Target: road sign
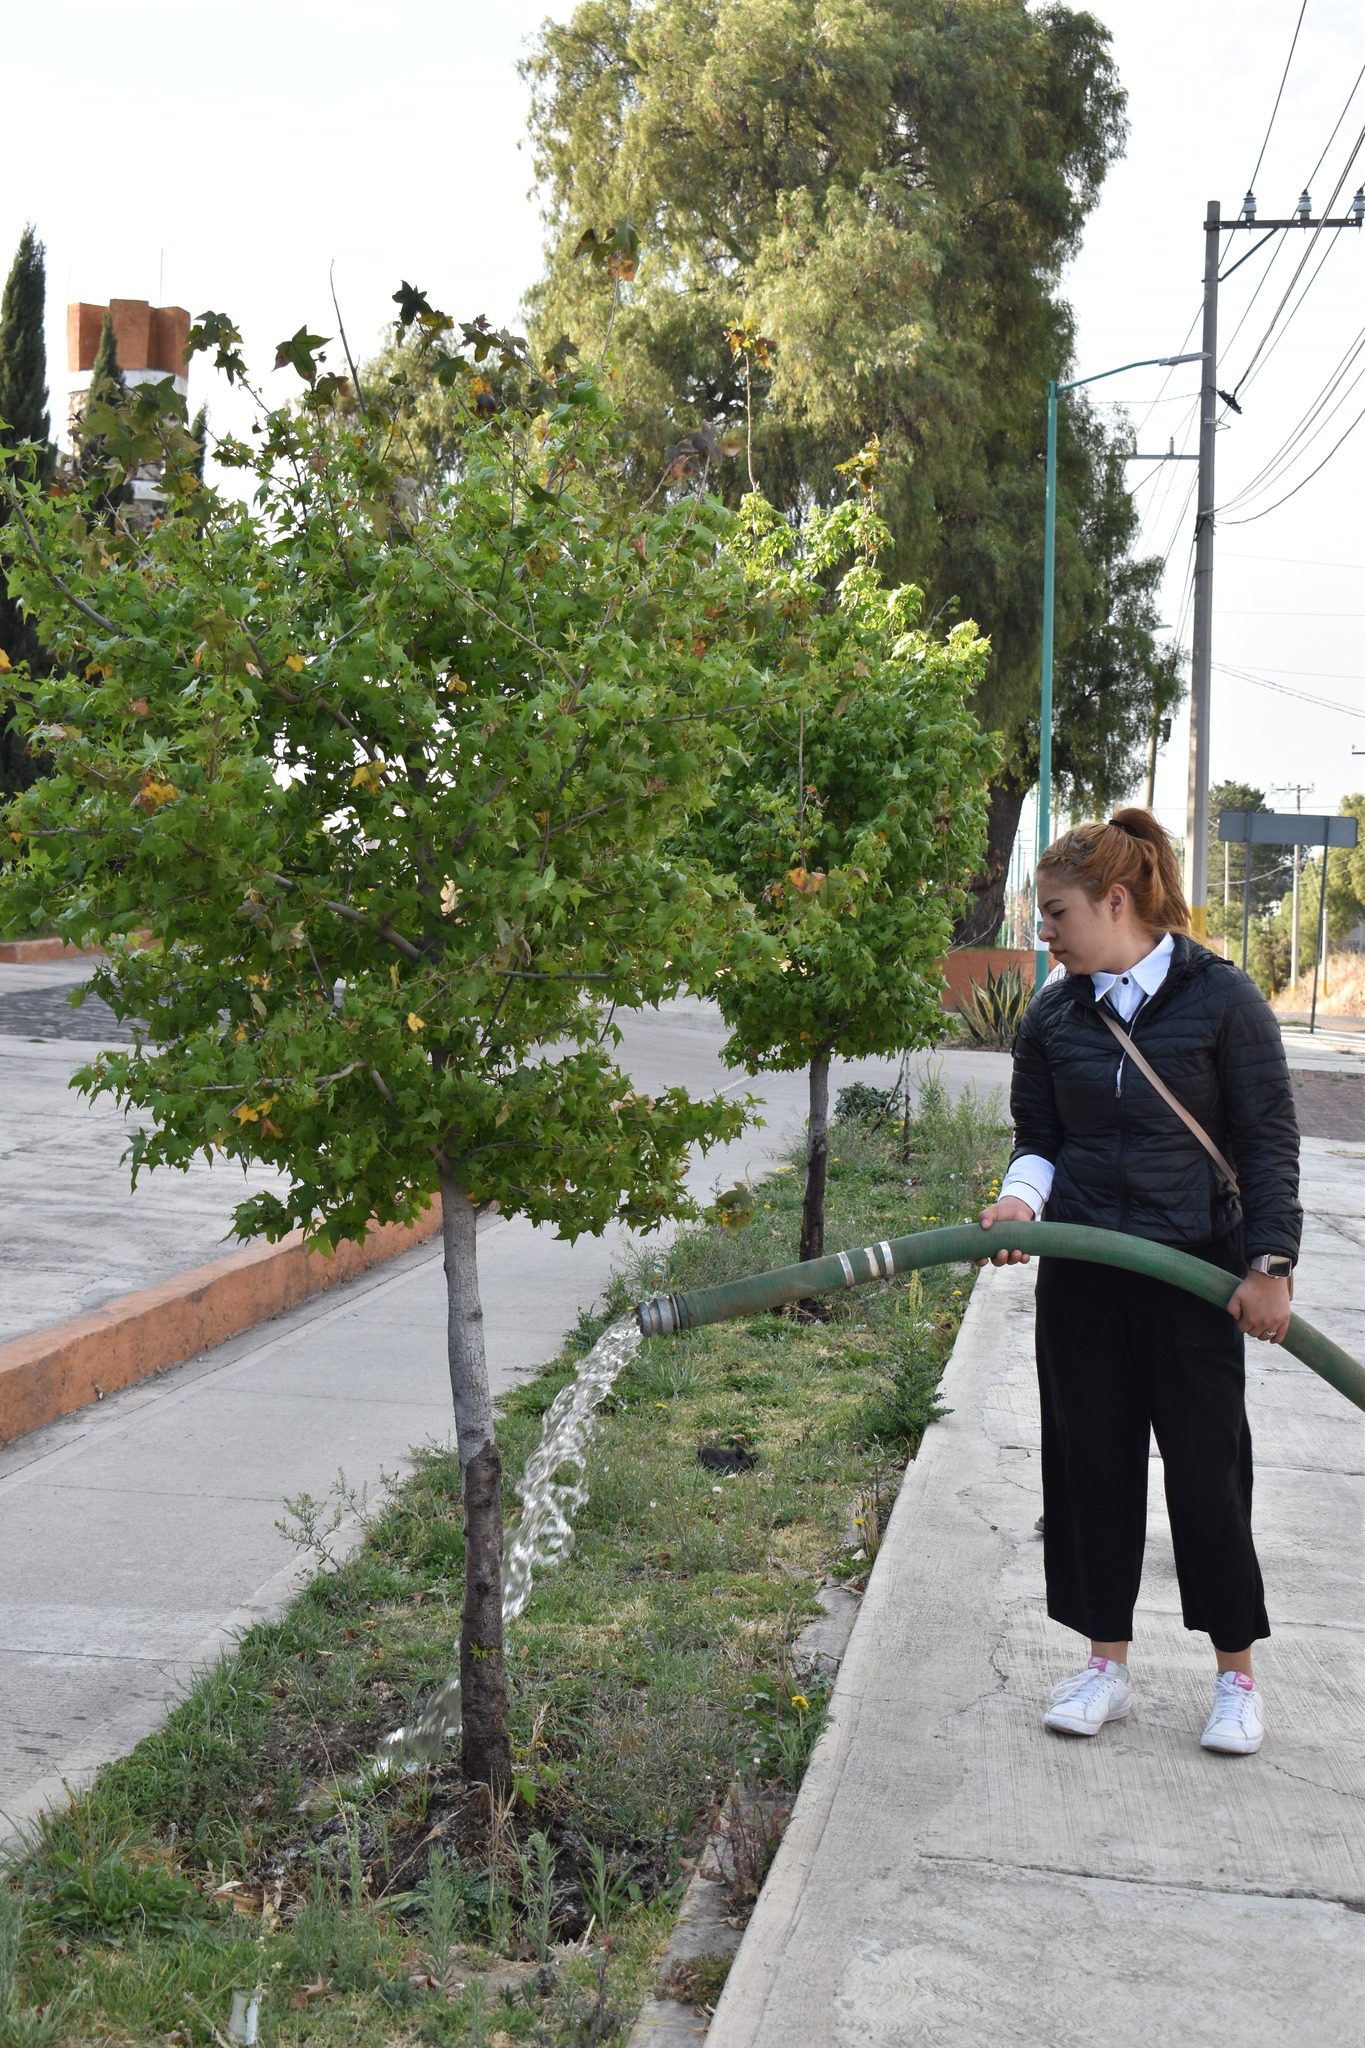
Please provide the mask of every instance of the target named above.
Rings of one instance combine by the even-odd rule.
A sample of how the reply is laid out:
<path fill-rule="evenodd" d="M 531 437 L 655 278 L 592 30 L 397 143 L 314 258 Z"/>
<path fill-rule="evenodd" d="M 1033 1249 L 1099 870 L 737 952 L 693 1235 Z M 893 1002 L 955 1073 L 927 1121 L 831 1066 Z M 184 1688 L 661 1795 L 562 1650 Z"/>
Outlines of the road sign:
<path fill-rule="evenodd" d="M 1219 840 L 1225 842 L 1282 845 L 1305 845 L 1354 848 L 1358 842 L 1358 822 L 1354 817 L 1238 810 L 1224 810 L 1219 813 Z"/>

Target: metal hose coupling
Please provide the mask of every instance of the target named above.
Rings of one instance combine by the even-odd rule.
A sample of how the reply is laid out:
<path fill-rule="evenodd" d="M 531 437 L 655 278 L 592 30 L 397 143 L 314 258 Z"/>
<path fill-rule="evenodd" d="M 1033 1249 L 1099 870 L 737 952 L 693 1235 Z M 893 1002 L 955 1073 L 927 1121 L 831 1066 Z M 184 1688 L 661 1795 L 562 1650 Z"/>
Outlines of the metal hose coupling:
<path fill-rule="evenodd" d="M 678 1333 L 684 1326 L 679 1310 L 678 1299 L 674 1294 L 665 1294 L 645 1300 L 636 1305 L 635 1312 L 637 1322 L 642 1335 L 647 1337 Z"/>

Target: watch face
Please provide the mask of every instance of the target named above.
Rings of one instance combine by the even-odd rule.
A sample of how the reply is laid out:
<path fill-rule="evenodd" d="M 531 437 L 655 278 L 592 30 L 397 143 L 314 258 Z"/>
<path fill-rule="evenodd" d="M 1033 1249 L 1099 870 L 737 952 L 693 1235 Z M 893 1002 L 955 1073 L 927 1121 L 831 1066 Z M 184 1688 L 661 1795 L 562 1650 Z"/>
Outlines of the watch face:
<path fill-rule="evenodd" d="M 1285 1257 L 1270 1256 L 1256 1263 L 1271 1277 L 1288 1278 L 1293 1270 L 1293 1261 Z"/>

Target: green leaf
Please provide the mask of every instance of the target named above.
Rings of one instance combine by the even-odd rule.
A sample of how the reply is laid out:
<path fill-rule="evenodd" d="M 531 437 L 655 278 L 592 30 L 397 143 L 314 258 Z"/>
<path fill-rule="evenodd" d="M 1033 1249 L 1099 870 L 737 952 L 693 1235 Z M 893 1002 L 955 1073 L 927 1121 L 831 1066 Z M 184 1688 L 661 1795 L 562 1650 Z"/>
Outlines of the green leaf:
<path fill-rule="evenodd" d="M 293 336 L 279 343 L 274 363 L 275 368 L 293 367 L 301 378 L 311 386 L 315 383 L 318 367 L 318 352 L 330 338 L 310 333 L 305 326 L 299 328 Z"/>

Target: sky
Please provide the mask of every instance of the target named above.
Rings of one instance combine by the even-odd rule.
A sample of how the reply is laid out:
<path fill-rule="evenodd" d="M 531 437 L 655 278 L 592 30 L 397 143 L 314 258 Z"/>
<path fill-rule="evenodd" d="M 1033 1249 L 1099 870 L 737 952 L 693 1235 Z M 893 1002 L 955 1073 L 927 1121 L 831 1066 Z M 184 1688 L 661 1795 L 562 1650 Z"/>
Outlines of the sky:
<path fill-rule="evenodd" d="M 564 0 L 129 0 L 112 15 L 102 0 L 47 0 L 6 24 L 6 167 L 0 187 L 0 265 L 30 220 L 47 247 L 52 415 L 65 418 L 65 303 L 127 297 L 231 313 L 268 393 L 287 395 L 293 373 L 269 373 L 276 343 L 300 325 L 334 336 L 329 269 L 356 354 L 377 344 L 402 277 L 458 316 L 510 321 L 539 268 L 543 235 L 526 136 L 527 89 L 516 67 L 540 21 L 573 12 Z M 1276 237 L 1221 290 L 1219 383 L 1243 404 L 1218 435 L 1211 778 L 1253 782 L 1278 809 L 1334 810 L 1345 792 L 1365 788 L 1365 425 L 1330 454 L 1360 412 L 1365 332 L 1365 230 L 1321 237 L 1257 361 L 1251 359 L 1310 239 L 1296 230 Z M 1307 0 L 1275 120 L 1271 114 L 1301 10 L 1293 0 L 1096 0 L 1130 101 L 1128 154 L 1112 171 L 1063 286 L 1077 317 L 1075 377 L 1198 346 L 1206 200 L 1234 219 L 1270 128 L 1255 190 L 1262 217 L 1289 217 L 1310 172 L 1315 217 L 1344 171 L 1338 215 L 1365 176 L 1365 81 L 1346 99 L 1365 62 L 1365 25 L 1356 0 Z M 1160 617 L 1188 649 L 1195 463 L 1132 463 L 1129 474 L 1143 513 L 1141 550 L 1168 557 Z M 1125 405 L 1142 450 L 1197 448 L 1196 368 L 1139 371 L 1096 384 L 1091 398 Z M 1183 829 L 1189 736 L 1183 712 L 1158 765 L 1156 809 L 1171 830 Z M 245 424 L 221 382 L 197 363 L 190 391 L 222 431 Z M 1225 268 L 1257 239 L 1240 231 L 1224 237 Z M 1324 419 L 1315 403 L 1343 366 Z"/>

